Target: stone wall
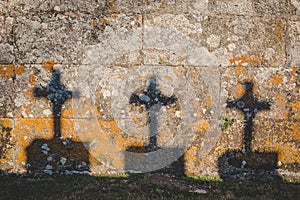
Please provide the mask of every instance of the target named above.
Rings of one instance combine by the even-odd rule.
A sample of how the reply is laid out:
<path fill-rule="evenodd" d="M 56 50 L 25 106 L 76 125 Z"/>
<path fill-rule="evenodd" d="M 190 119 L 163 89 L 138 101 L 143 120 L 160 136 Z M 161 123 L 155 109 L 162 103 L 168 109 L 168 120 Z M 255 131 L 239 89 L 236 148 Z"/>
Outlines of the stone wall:
<path fill-rule="evenodd" d="M 15 1 L 0 1 L 0 170 L 9 173 L 51 173 L 55 172 L 104 174 L 124 172 L 147 172 L 166 167 L 183 155 L 185 174 L 191 176 L 224 176 L 228 174 L 259 174 L 274 173 L 289 177 L 299 176 L 300 141 L 300 4 L 299 0 L 274 0 L 270 1 L 252 0 L 168 0 L 164 1 L 148 0 L 71 0 L 13 0 Z"/>

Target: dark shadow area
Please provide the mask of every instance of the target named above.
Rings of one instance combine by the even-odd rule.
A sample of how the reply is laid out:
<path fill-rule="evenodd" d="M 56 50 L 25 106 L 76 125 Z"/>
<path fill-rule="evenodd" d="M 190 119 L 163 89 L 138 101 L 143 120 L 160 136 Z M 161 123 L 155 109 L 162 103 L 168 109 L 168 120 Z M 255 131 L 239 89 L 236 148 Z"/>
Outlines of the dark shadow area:
<path fill-rule="evenodd" d="M 132 159 L 132 157 L 125 155 L 125 171 L 129 171 L 139 168 L 135 166 L 141 164 L 142 168 L 147 163 L 138 163 L 147 157 L 143 154 L 157 151 L 161 149 L 157 143 L 158 129 L 158 117 L 159 111 L 162 106 L 175 106 L 177 102 L 177 99 L 174 95 L 170 97 L 163 95 L 161 91 L 157 89 L 157 77 L 151 77 L 148 81 L 148 86 L 146 90 L 142 92 L 137 92 L 132 94 L 130 98 L 129 103 L 135 106 L 145 106 L 148 113 L 148 117 L 149 131 L 150 137 L 148 145 L 144 146 L 132 146 L 126 149 L 126 151 L 136 153 L 140 153 L 141 159 Z M 152 173 L 162 173 L 167 174 L 178 177 L 184 177 L 184 160 L 182 155 L 176 161 Z M 182 149 L 176 148 L 164 148 L 162 151 L 162 155 L 166 156 L 165 153 L 172 157 L 173 152 L 176 158 L 179 151 L 184 153 Z M 164 163 L 164 159 L 159 157 L 159 158 L 155 160 L 151 160 L 149 164 L 154 166 L 157 161 L 158 166 L 160 161 L 160 163 Z"/>
<path fill-rule="evenodd" d="M 264 110 L 269 110 L 271 105 L 267 102 L 262 102 L 258 101 L 258 99 L 254 97 L 253 90 L 253 82 L 245 82 L 245 94 L 241 98 L 236 101 L 227 101 L 227 108 L 235 108 L 243 112 L 245 121 L 244 136 L 244 149 L 240 151 L 228 151 L 220 157 L 219 156 L 218 162 L 219 174 L 222 179 L 226 180 L 231 178 L 242 179 L 248 178 L 261 179 L 276 179 L 280 180 L 281 178 L 277 172 L 278 166 L 277 167 L 278 159 L 278 153 L 274 152 L 263 152 L 253 151 L 251 146 L 252 142 L 253 124 L 253 120 L 258 112 Z"/>
<path fill-rule="evenodd" d="M 161 93 L 162 92 L 157 89 L 157 77 L 153 77 L 149 79 L 149 85 L 146 91 L 142 92 L 141 94 L 137 94 L 135 93 L 131 95 L 129 103 L 134 105 L 141 106 L 145 106 L 147 111 L 148 111 L 148 119 L 150 138 L 149 144 L 147 146 L 139 147 L 130 147 L 126 150 L 128 151 L 135 152 L 142 152 L 144 153 L 151 152 L 155 151 L 159 149 L 157 142 L 158 123 L 157 121 L 159 110 L 160 110 L 162 106 L 173 105 L 175 105 L 177 98 L 173 96 L 169 97 L 166 96 Z"/>
<path fill-rule="evenodd" d="M 54 132 L 54 137 L 48 140 L 44 139 L 36 139 L 26 148 L 27 158 L 27 162 L 26 164 L 28 173 L 42 173 L 40 172 L 49 173 L 64 173 L 89 172 L 90 167 L 88 146 L 81 142 L 74 141 L 71 139 L 62 139 L 61 134 L 61 119 L 62 105 L 69 99 L 73 97 L 77 98 L 79 96 L 77 92 L 68 91 L 66 87 L 62 83 L 60 79 L 61 72 L 58 70 L 53 70 L 51 82 L 45 87 L 37 87 L 34 91 L 34 96 L 39 98 L 43 97 L 48 99 L 53 104 Z"/>
<path fill-rule="evenodd" d="M 27 163 L 28 169 L 28 173 L 23 175 L 15 174 L 9 174 L 6 176 L 0 176 L 0 198 L 3 199 L 225 199 L 298 199 L 300 195 L 300 186 L 299 181 L 293 183 L 278 181 L 268 181 L 271 179 L 261 179 L 265 176 L 267 178 L 277 176 L 276 174 L 278 155 L 274 152 L 256 152 L 243 150 L 239 151 L 229 151 L 219 158 L 219 170 L 220 176 L 227 182 L 217 179 L 210 180 L 202 177 L 196 179 L 184 177 L 184 160 L 182 156 L 175 162 L 168 166 L 156 171 L 148 173 L 137 174 L 105 176 L 93 176 L 82 174 L 78 174 L 66 175 L 65 171 L 77 172 L 89 171 L 89 151 L 83 143 L 74 141 L 70 139 L 61 139 L 60 132 L 55 132 L 53 139 L 35 139 L 27 149 L 28 159 Z M 147 148 L 139 147 L 132 147 L 133 152 L 145 153 L 143 152 L 153 153 L 153 150 L 158 151 L 160 147 L 154 148 L 156 140 L 152 140 L 151 147 Z M 55 127 L 60 127 L 60 119 L 61 105 L 58 104 L 56 114 L 57 118 Z M 44 169 L 54 173 L 54 175 L 34 176 L 34 172 L 44 172 Z M 231 178 L 233 177 L 240 177 L 244 174 L 258 179 L 247 179 L 237 180 Z M 71 98 L 68 95 L 73 93 L 68 92 L 64 100 L 59 100 L 62 104 L 67 99 Z M 60 91 L 64 91 L 60 81 L 56 81 L 56 84 L 60 85 Z M 170 149 L 170 152 L 175 152 L 180 149 Z M 51 89 L 41 88 L 36 91 L 47 90 Z M 7 173 L 0 170 L 0 175 Z M 6 132 L 10 132 L 10 129 L 5 129 Z M 64 174 L 55 173 L 56 172 L 64 172 Z M 252 143 L 246 142 L 245 146 Z M 54 77 L 60 77 L 56 73 Z M 299 165 L 297 162 L 293 167 Z M 46 96 L 50 101 L 50 97 Z"/>
<path fill-rule="evenodd" d="M 168 176 L 163 176 L 159 174 L 134 174 L 127 176 L 108 176 L 70 175 L 57 175 L 38 177 L 34 177 L 26 176 L 22 177 L 13 175 L 7 176 L 0 176 L 0 193 L 1 199 L 140 199 L 208 199 L 206 200 L 217 199 L 223 200 L 232 199 L 246 200 L 253 199 L 264 199 L 268 200 L 279 199 L 299 199 L 300 193 L 300 183 L 293 183 L 270 181 L 245 181 L 235 180 L 223 182 L 219 181 L 214 181 L 198 180 L 183 178 L 179 179 Z"/>

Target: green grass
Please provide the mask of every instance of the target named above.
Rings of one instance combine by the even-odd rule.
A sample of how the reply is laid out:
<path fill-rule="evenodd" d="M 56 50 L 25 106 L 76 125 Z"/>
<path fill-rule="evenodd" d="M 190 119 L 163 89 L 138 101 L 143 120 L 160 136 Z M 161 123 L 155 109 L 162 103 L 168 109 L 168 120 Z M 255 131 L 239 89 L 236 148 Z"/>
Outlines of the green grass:
<path fill-rule="evenodd" d="M 222 179 L 218 177 L 201 176 L 200 176 L 188 176 L 187 179 L 198 181 L 211 182 L 223 182 L 223 179 Z"/>
<path fill-rule="evenodd" d="M 156 173 L 150 174 L 134 174 L 136 175 L 123 174 L 108 176 L 69 175 L 58 175 L 38 177 L 27 177 L 29 176 L 19 177 L 14 175 L 4 176 L 0 177 L 0 199 L 93 199 L 243 199 L 297 199 L 300 195 L 300 183 L 279 182 L 243 181 L 233 181 L 225 182 L 218 179 L 201 177 L 177 178 L 173 178 Z"/>

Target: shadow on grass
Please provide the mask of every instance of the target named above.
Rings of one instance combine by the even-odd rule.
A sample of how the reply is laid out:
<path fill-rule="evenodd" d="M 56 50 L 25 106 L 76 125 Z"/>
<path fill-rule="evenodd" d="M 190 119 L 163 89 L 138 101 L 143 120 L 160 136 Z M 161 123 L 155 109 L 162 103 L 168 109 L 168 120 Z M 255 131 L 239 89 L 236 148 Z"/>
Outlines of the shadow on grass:
<path fill-rule="evenodd" d="M 175 178 L 164 175 L 160 173 L 150 173 L 144 174 L 109 176 L 69 175 L 57 175 L 37 177 L 27 176 L 20 177 L 15 175 L 3 176 L 0 177 L 0 193 L 1 199 L 184 199 L 262 199 L 297 199 L 300 194 L 300 183 L 289 183 L 277 181 L 230 181 L 226 182 L 216 181 L 207 181 L 207 179 L 199 180 L 184 178 Z"/>

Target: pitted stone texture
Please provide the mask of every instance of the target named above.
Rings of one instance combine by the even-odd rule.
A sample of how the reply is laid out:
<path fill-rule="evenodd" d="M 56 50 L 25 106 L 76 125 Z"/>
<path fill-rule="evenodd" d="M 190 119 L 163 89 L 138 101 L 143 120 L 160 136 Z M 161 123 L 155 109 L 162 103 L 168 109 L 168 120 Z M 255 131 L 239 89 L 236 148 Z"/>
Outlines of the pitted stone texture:
<path fill-rule="evenodd" d="M 15 59 L 14 50 L 14 46 L 7 43 L 3 44 L 0 44 L 0 63 L 6 63 L 4 64 L 10 63 L 14 63 Z"/>
<path fill-rule="evenodd" d="M 209 2 L 209 8 L 211 12 L 211 13 L 220 14 L 242 15 L 253 15 L 254 13 L 254 9 L 252 4 L 252 0 L 231 0 L 227 1 L 217 0 L 212 0 L 210 1 Z"/>
<path fill-rule="evenodd" d="M 296 7 L 297 11 L 296 12 L 297 15 L 300 15 L 300 1 L 298 0 L 291 0 L 292 5 Z"/>
<path fill-rule="evenodd" d="M 85 20 L 91 25 L 84 29 L 83 41 L 82 42 L 85 46 L 84 51 L 81 51 L 81 54 L 87 56 L 87 51 L 91 48 L 95 47 L 91 45 L 99 44 L 99 49 L 98 51 L 100 55 L 94 55 L 103 58 L 102 63 L 113 62 L 122 65 L 140 65 L 142 62 L 142 58 L 141 54 L 140 49 L 142 49 L 142 15 L 137 15 L 113 14 L 108 16 L 100 16 L 97 18 L 89 18 Z M 117 57 L 112 57 L 112 55 L 117 53 L 117 52 L 121 52 Z M 123 49 L 127 49 L 127 53 L 123 54 Z"/>
<path fill-rule="evenodd" d="M 241 56 L 245 54 L 253 54 L 260 55 L 263 59 L 263 63 L 268 66 L 281 66 L 285 64 L 286 57 L 285 56 L 285 38 L 286 24 L 284 20 L 268 18 L 270 19 L 250 17 L 212 17 L 208 16 L 202 23 L 202 31 L 204 40 L 200 41 L 201 45 L 206 46 L 210 52 L 212 52 L 218 59 L 222 61 L 220 64 L 224 66 L 228 65 L 228 61 L 232 58 Z"/>
<path fill-rule="evenodd" d="M 12 17 L 0 16 L 0 42 L 3 43 L 7 43 L 12 44 L 14 40 L 12 32 L 12 30 L 14 22 L 14 18 Z"/>
<path fill-rule="evenodd" d="M 14 36 L 12 32 L 13 29 L 12 29 L 14 21 L 15 20 L 11 17 L 0 16 L 0 63 L 7 64 L 14 63 L 15 61 L 15 56 L 14 51 L 15 49 L 13 44 L 14 40 Z"/>
<path fill-rule="evenodd" d="M 32 85 L 32 81 L 29 77 L 29 73 L 26 66 L 20 65 L 0 65 L 0 83 L 1 85 L 0 90 L 2 94 L 0 100 L 0 117 L 13 117 L 15 113 L 18 113 L 18 109 L 23 105 L 27 105 L 29 103 L 25 101 L 24 96 L 29 90 L 28 85 Z M 21 113 L 18 114 L 21 115 Z"/>
<path fill-rule="evenodd" d="M 129 140 L 140 141 L 140 144 L 147 144 L 149 140 L 149 123 L 146 109 L 138 106 L 130 105 L 129 100 L 131 95 L 137 91 L 144 91 L 147 87 L 147 80 L 152 77 L 157 77 L 158 88 L 165 96 L 174 96 L 179 99 L 175 106 L 165 106 L 160 109 L 158 116 L 158 143 L 160 147 L 169 149 L 176 148 L 180 149 L 186 147 L 188 141 L 192 140 L 203 147 L 201 155 L 209 152 L 209 149 L 214 147 L 214 143 L 218 138 L 218 134 L 220 130 L 215 123 L 222 110 L 219 101 L 219 76 L 217 70 L 210 70 L 205 68 L 157 66 L 137 66 L 133 68 L 115 66 L 112 68 L 95 64 L 81 67 L 86 73 L 89 68 L 89 74 L 84 74 L 78 73 L 84 78 L 80 78 L 82 82 L 86 82 L 86 86 L 82 85 L 83 90 L 88 91 L 83 88 L 88 88 L 89 93 L 84 91 L 83 96 L 89 96 L 97 106 L 92 116 L 92 119 L 96 118 L 103 123 L 109 123 L 114 122 L 119 129 L 122 140 L 116 141 Z M 130 154 L 125 154 L 125 169 L 130 170 L 130 163 L 135 162 L 135 157 Z M 153 167 L 157 167 L 161 164 L 158 159 L 154 164 L 139 170 L 146 171 Z M 115 149 L 116 153 L 127 146 L 122 147 L 122 143 L 117 142 Z M 149 158 L 157 153 L 147 156 L 143 158 Z M 83 127 L 78 126 L 79 133 Z M 81 104 L 79 98 L 77 105 Z M 76 110 L 76 102 L 74 107 Z M 108 107 L 106 112 L 105 107 Z M 187 128 L 192 130 L 184 129 Z"/>
<path fill-rule="evenodd" d="M 201 66 L 226 66 L 230 65 L 230 59 L 254 52 L 262 57 L 261 64 L 269 66 L 283 66 L 286 60 L 285 49 L 285 40 L 286 24 L 284 20 L 278 19 L 270 19 L 247 17 L 225 17 L 205 16 L 207 17 L 188 15 L 171 15 L 173 14 L 157 15 L 146 15 L 145 19 L 144 44 L 145 64 L 169 64 L 178 65 L 183 64 Z M 166 49 L 170 50 L 169 52 L 163 51 Z"/>
<path fill-rule="evenodd" d="M 253 149 L 261 151 L 272 151 L 278 153 L 279 169 L 287 170 L 295 172 L 299 172 L 300 168 L 299 164 L 300 144 L 299 129 L 300 125 L 299 121 L 283 121 L 285 122 L 274 120 L 265 120 L 263 121 L 255 120 L 256 126 L 255 130 L 253 134 L 254 139 L 253 142 Z"/>
<path fill-rule="evenodd" d="M 300 26 L 299 17 L 295 17 L 294 19 L 289 21 L 288 24 L 288 31 L 287 35 L 288 37 L 287 46 L 288 64 L 289 66 L 294 67 L 299 67 L 300 65 L 300 60 L 299 56 L 300 48 Z"/>
<path fill-rule="evenodd" d="M 70 16 L 63 15 L 59 14 L 49 14 L 51 15 L 46 15 L 30 17 L 17 17 L 14 32 L 17 38 L 16 43 L 17 50 L 16 55 L 16 61 L 19 63 L 40 63 L 44 62 L 48 60 L 55 60 L 61 63 L 77 63 L 77 54 L 80 42 L 79 40 L 81 31 L 79 22 Z"/>
<path fill-rule="evenodd" d="M 258 15 L 292 15 L 296 13 L 296 9 L 291 2 L 292 1 L 280 0 L 270 0 L 266 1 L 262 0 L 253 0 L 253 4 L 255 11 Z"/>
<path fill-rule="evenodd" d="M 80 63 L 85 53 L 85 46 L 98 43 L 109 37 L 113 37 L 116 33 L 121 34 L 121 33 L 126 34 L 133 29 L 141 26 L 141 20 L 140 16 L 115 15 L 106 17 L 105 16 L 101 16 L 94 18 L 88 15 L 72 13 L 66 14 L 50 14 L 39 16 L 33 16 L 29 18 L 23 17 L 17 17 L 14 32 L 16 36 L 17 56 L 16 61 L 19 63 L 41 63 L 48 60 L 54 60 L 62 64 L 72 64 Z"/>
<path fill-rule="evenodd" d="M 0 99 L 0 117 L 29 118 L 53 117 L 51 102 L 46 99 L 34 97 L 33 91 L 36 87 L 48 85 L 51 79 L 52 73 L 52 67 L 48 68 L 50 64 L 46 64 L 42 65 L 28 65 L 24 66 L 18 65 L 6 65 L 0 66 L 0 83 L 2 86 L 0 89 L 3 95 Z M 75 79 L 78 75 L 77 70 L 79 68 L 53 64 L 55 69 L 59 69 L 62 74 L 62 83 L 70 90 L 76 93 L 76 86 L 79 81 Z M 72 100 L 68 100 L 63 106 L 62 118 L 73 118 L 72 109 Z M 91 103 L 87 100 L 81 105 L 82 111 L 80 117 L 89 117 L 89 111 Z M 80 93 L 79 96 L 73 98 L 80 98 Z"/>
<path fill-rule="evenodd" d="M 104 1 L 96 1 L 88 0 L 84 1 L 78 0 L 67 1 L 53 0 L 45 0 L 47 1 L 39 0 L 15 0 L 13 1 L 7 1 L 1 2 L 2 8 L 1 12 L 5 14 L 16 15 L 21 15 L 42 13 L 54 13 L 73 12 L 94 13 L 101 13 L 107 11 L 106 2 Z"/>
<path fill-rule="evenodd" d="M 236 100 L 243 96 L 245 91 L 243 83 L 247 81 L 250 81 L 254 83 L 254 87 L 253 92 L 254 96 L 257 97 L 258 101 L 265 102 L 269 102 L 271 105 L 271 109 L 259 112 L 257 114 L 255 119 L 259 120 L 268 119 L 284 120 L 293 119 L 298 120 L 297 111 L 297 107 L 299 99 L 299 83 L 298 79 L 299 75 L 299 68 L 255 68 L 257 69 L 244 68 L 244 72 L 240 74 L 240 70 L 237 66 L 237 68 L 228 68 L 223 75 L 222 81 L 223 83 L 222 88 L 222 102 L 226 102 L 228 100 Z M 228 109 L 227 112 L 229 113 L 241 113 L 238 110 Z M 243 119 L 241 115 L 234 117 L 238 119 Z"/>

